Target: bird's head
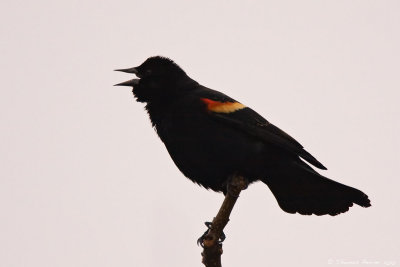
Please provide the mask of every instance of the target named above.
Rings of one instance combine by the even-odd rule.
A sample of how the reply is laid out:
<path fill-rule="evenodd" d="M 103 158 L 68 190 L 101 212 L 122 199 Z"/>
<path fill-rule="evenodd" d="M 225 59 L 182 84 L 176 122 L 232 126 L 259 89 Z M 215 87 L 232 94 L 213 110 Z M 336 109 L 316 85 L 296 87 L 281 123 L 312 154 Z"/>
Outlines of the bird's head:
<path fill-rule="evenodd" d="M 118 71 L 135 74 L 138 78 L 121 83 L 115 85 L 118 86 L 129 86 L 133 87 L 133 93 L 138 102 L 150 102 L 164 97 L 168 94 L 171 94 L 173 90 L 178 90 L 180 85 L 184 83 L 187 79 L 190 79 L 186 74 L 175 62 L 168 58 L 159 56 L 149 58 L 140 65 L 141 66 L 125 69 L 119 69 L 115 70 Z"/>

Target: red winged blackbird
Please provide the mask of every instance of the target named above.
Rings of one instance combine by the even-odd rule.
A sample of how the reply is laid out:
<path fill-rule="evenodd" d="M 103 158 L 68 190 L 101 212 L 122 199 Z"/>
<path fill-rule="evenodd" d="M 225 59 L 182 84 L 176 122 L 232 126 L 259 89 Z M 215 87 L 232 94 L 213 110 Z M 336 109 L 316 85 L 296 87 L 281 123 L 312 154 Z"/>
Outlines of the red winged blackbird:
<path fill-rule="evenodd" d="M 164 57 L 157 56 L 149 58 L 138 67 L 116 70 L 135 74 L 140 79 L 133 79 L 116 85 L 133 87 L 133 94 L 137 101 L 146 103 L 145 107 L 152 123 L 176 165 L 186 177 L 208 189 L 226 193 L 227 180 L 234 174 L 242 175 L 251 183 L 259 180 L 268 185 L 283 210 L 289 213 L 311 214 L 322 215 L 326 214 L 335 215 L 345 212 L 355 203 L 363 207 L 370 207 L 368 196 L 359 190 L 334 181 L 320 175 L 304 161 L 320 169 L 326 169 L 322 164 L 303 148 L 303 146 L 290 136 L 269 122 L 253 110 L 224 94 L 201 85 L 190 77 L 173 61 Z"/>

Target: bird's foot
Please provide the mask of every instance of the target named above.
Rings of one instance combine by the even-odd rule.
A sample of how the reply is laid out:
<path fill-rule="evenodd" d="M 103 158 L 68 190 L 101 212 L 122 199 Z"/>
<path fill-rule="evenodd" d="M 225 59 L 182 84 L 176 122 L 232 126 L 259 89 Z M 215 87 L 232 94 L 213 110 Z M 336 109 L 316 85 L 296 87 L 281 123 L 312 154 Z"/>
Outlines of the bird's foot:
<path fill-rule="evenodd" d="M 197 245 L 199 245 L 204 248 L 204 240 L 205 240 L 210 237 L 207 236 L 210 231 L 212 227 L 212 222 L 205 222 L 205 224 L 207 227 L 208 228 L 200 238 L 198 238 L 197 243 Z M 226 239 L 226 236 L 223 231 L 218 241 L 219 245 L 220 244 Z"/>

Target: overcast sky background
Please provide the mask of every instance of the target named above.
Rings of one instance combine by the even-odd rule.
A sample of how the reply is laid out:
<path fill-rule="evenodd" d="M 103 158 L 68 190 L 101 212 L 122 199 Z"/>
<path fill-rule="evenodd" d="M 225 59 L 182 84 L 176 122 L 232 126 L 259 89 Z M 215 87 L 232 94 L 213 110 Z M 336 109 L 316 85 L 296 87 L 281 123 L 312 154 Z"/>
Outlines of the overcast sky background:
<path fill-rule="evenodd" d="M 0 267 L 201 266 L 201 249 L 195 241 L 206 230 L 202 222 L 212 220 L 222 202 L 222 195 L 202 189 L 185 178 L 177 169 L 151 126 L 142 104 L 134 102 L 130 89 L 111 86 L 134 77 L 112 69 L 137 66 L 150 56 L 163 55 L 174 59 L 190 76 L 206 86 L 222 91 L 254 109 L 298 140 L 329 169 L 324 175 L 360 189 L 369 194 L 373 207 L 366 209 L 354 207 L 347 213 L 336 217 L 291 215 L 282 211 L 267 187 L 261 183 L 253 185 L 240 196 L 225 232 L 223 266 L 308 266 L 344 265 L 342 261 L 379 261 L 373 266 L 385 266 L 384 261 L 393 261 L 400 266 L 399 166 L 400 162 L 399 90 L 400 86 L 400 1 L 196 1 L 15 1 L 3 0 L 0 5 L 0 62 L 1 84 L 0 111 Z"/>

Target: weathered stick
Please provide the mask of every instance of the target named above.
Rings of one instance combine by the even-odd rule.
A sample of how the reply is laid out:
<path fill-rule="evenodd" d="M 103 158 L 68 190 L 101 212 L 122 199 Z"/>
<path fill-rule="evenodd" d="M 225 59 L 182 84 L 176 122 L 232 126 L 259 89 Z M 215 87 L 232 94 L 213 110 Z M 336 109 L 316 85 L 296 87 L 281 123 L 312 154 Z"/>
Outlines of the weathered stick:
<path fill-rule="evenodd" d="M 234 206 L 238 198 L 241 191 L 247 188 L 248 183 L 246 179 L 241 176 L 235 175 L 228 181 L 227 188 L 227 193 L 218 213 L 214 219 L 213 218 L 212 224 L 202 243 L 203 248 L 202 257 L 202 263 L 207 267 L 221 267 L 221 256 L 223 252 L 222 245 L 219 241 L 223 232 L 223 230 L 229 221 L 229 217 Z"/>

